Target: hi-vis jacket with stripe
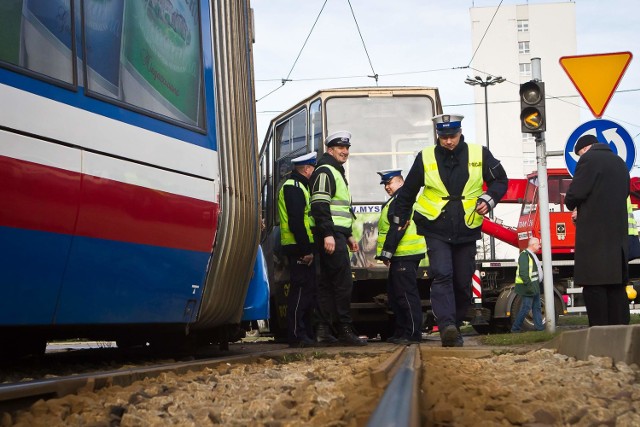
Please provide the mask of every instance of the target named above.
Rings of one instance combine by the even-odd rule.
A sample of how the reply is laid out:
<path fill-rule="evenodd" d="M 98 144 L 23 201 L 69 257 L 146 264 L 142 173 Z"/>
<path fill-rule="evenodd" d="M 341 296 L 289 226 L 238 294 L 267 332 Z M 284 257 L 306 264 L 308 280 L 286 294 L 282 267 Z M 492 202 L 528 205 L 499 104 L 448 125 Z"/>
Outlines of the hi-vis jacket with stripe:
<path fill-rule="evenodd" d="M 311 184 L 310 211 L 312 219 L 311 225 L 317 235 L 323 237 L 332 236 L 337 232 L 341 233 L 348 237 L 352 235 L 352 224 L 355 216 L 351 206 L 351 198 L 343 166 L 328 153 L 324 153 L 317 162 L 315 170 L 310 180 Z"/>

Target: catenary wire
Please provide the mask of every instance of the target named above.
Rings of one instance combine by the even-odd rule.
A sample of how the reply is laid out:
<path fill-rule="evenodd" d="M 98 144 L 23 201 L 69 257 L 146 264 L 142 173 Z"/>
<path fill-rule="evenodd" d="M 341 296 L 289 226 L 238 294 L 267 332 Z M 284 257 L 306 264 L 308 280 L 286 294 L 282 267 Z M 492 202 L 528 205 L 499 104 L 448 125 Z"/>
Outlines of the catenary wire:
<path fill-rule="evenodd" d="M 328 0 L 325 0 L 306 38 L 298 54 L 295 59 L 293 64 L 286 78 L 281 79 L 281 85 L 260 98 L 256 100 L 256 103 L 283 87 L 287 83 L 285 82 L 291 81 L 290 77 L 304 49 L 318 21 L 323 12 Z"/>
<path fill-rule="evenodd" d="M 350 0 L 347 0 L 357 29 L 359 35 L 366 55 L 373 74 L 372 76 L 367 76 L 374 79 L 377 86 L 378 84 L 378 76 L 375 71 L 369 54 L 363 37 L 354 11 Z"/>
<path fill-rule="evenodd" d="M 482 37 L 471 58 L 468 63 L 470 66 L 475 56 L 481 46 L 483 41 L 491 26 L 500 8 L 503 1 L 504 0 L 501 0 L 496 9 Z"/>

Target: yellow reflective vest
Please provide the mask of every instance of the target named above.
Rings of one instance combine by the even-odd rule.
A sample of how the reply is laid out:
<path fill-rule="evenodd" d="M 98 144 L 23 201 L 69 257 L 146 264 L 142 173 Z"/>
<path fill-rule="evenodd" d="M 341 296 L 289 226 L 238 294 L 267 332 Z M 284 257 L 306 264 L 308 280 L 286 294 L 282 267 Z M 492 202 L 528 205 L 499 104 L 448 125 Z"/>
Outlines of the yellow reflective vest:
<path fill-rule="evenodd" d="M 627 201 L 628 223 L 628 234 L 631 236 L 638 236 L 638 234 L 635 217 L 634 218 L 633 209 L 630 197 L 627 197 Z"/>
<path fill-rule="evenodd" d="M 304 224 L 310 243 L 314 242 L 310 226 L 310 218 L 309 213 L 310 209 L 309 198 L 309 192 L 305 185 L 301 185 L 299 181 L 290 178 L 285 181 L 280 190 L 278 196 L 278 210 L 280 218 L 281 236 L 281 245 L 292 245 L 297 243 L 289 225 L 289 219 L 284 197 L 284 190 L 285 186 L 294 186 L 300 188 L 304 195 L 305 200 L 304 219 Z"/>
<path fill-rule="evenodd" d="M 540 293 L 540 284 L 538 274 L 538 270 L 536 262 L 533 260 L 531 255 L 528 250 L 525 250 L 519 254 L 518 265 L 516 272 L 515 283 L 515 290 L 517 294 L 525 296 L 533 296 Z M 525 283 L 520 275 L 521 266 L 523 258 L 526 255 L 528 267 L 528 276 L 530 279 L 529 283 Z"/>
<path fill-rule="evenodd" d="M 403 256 L 425 254 L 426 252 L 426 245 L 425 238 L 417 233 L 416 225 L 412 219 L 409 225 L 399 243 L 393 256 Z M 394 199 L 393 198 L 383 206 L 381 214 L 378 223 L 377 254 L 380 257 L 390 225 L 388 218 L 388 212 L 389 206 Z"/>
<path fill-rule="evenodd" d="M 422 156 L 424 171 L 424 187 L 415 204 L 415 210 L 428 219 L 432 221 L 439 217 L 451 197 L 440 177 L 435 155 L 435 146 L 431 146 L 422 150 Z M 483 221 L 483 216 L 476 213 L 475 209 L 478 198 L 483 194 L 482 185 L 483 181 L 482 172 L 482 146 L 475 144 L 468 144 L 468 160 L 469 177 L 461 195 L 463 208 L 465 213 L 465 223 L 467 227 L 472 229 L 480 226 Z"/>
<path fill-rule="evenodd" d="M 328 164 L 324 164 L 316 168 L 316 171 L 322 168 L 325 168 L 329 170 L 334 178 L 336 184 L 335 195 L 329 200 L 331 216 L 334 226 L 340 229 L 351 230 L 353 222 L 353 215 L 351 209 L 351 196 L 347 185 L 340 172 L 334 167 Z M 323 196 L 313 194 L 312 199 L 314 200 L 318 200 L 318 198 Z M 311 216 L 311 226 L 315 226 L 315 222 Z"/>

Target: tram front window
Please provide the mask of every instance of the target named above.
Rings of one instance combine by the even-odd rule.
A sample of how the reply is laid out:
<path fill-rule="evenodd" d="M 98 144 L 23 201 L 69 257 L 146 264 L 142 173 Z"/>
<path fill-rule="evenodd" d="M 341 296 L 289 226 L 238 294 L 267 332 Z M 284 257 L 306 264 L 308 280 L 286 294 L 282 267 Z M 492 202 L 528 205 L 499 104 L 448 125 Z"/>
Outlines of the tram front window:
<path fill-rule="evenodd" d="M 337 97 L 328 99 L 326 103 L 327 134 L 342 130 L 350 131 L 352 135 L 349 161 L 346 164 L 347 178 L 354 203 L 381 203 L 388 197 L 380 186 L 376 185 L 378 177 L 376 171 L 387 169 L 402 168 L 404 176 L 408 172 L 418 152 L 426 146 L 434 144 L 434 134 L 431 118 L 434 114 L 433 100 L 425 96 L 394 96 L 376 97 L 372 96 L 355 98 Z"/>

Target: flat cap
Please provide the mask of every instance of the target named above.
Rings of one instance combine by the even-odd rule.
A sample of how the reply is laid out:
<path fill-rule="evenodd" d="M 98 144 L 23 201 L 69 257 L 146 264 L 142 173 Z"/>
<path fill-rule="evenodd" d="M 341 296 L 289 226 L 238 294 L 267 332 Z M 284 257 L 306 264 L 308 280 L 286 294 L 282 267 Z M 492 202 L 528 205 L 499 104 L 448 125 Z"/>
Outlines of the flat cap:
<path fill-rule="evenodd" d="M 327 147 L 338 146 L 343 146 L 350 147 L 351 145 L 350 141 L 351 137 L 351 133 L 347 131 L 339 131 L 331 134 L 325 139 L 324 143 Z"/>
<path fill-rule="evenodd" d="M 317 154 L 315 151 L 311 152 L 295 158 L 291 160 L 291 163 L 295 166 L 311 165 L 315 165 L 317 156 Z"/>
<path fill-rule="evenodd" d="M 464 117 L 463 115 L 455 114 L 443 114 L 432 117 L 433 121 L 438 135 L 455 135 L 461 128 L 461 122 Z"/>
<path fill-rule="evenodd" d="M 401 176 L 402 170 L 400 169 L 388 169 L 390 170 L 386 170 L 378 171 L 377 174 L 379 174 L 381 179 L 380 184 L 385 184 L 390 181 L 393 177 L 397 176 Z"/>

